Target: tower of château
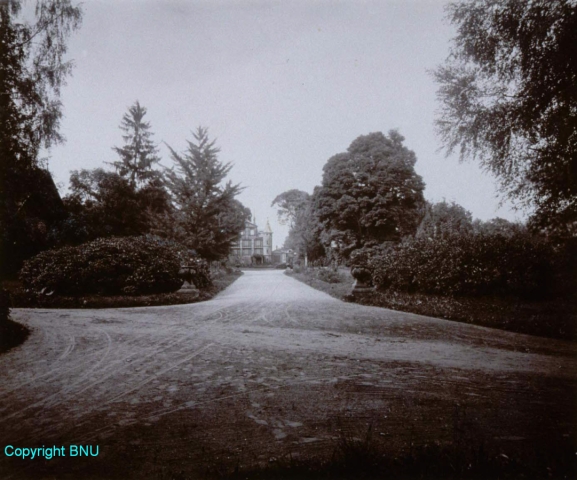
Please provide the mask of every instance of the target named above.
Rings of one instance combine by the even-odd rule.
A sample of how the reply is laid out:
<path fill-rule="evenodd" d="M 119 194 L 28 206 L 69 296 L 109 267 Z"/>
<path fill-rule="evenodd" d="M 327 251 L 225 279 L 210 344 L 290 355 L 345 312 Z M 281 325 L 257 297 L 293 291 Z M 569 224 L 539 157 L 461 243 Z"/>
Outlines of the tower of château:
<path fill-rule="evenodd" d="M 266 224 L 264 231 L 262 232 L 263 238 L 263 253 L 265 257 L 270 259 L 272 252 L 272 246 L 273 244 L 272 239 L 273 233 L 270 226 L 268 218 Z"/>

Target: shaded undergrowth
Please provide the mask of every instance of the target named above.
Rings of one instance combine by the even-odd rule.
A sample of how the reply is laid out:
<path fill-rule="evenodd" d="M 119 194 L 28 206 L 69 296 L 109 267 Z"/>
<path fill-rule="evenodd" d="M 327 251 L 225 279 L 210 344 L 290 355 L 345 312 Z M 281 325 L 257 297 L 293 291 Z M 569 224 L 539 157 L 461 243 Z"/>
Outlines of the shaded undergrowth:
<path fill-rule="evenodd" d="M 348 272 L 341 272 L 342 282 L 334 284 L 323 281 L 313 270 L 289 274 L 294 278 L 312 287 L 325 292 L 339 299 L 370 306 L 374 306 L 477 325 L 544 337 L 577 341 L 577 304 L 569 300 L 529 301 L 516 298 L 486 297 L 458 297 L 389 291 L 375 291 L 356 296 L 350 295 L 354 280 Z"/>

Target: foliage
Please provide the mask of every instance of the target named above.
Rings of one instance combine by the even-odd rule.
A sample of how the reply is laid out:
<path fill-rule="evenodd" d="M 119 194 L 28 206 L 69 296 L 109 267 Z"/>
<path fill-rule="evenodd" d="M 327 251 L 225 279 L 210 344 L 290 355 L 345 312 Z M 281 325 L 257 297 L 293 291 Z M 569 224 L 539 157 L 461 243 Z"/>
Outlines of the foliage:
<path fill-rule="evenodd" d="M 107 172 L 102 169 L 71 171 L 70 186 L 71 193 L 64 199 L 69 215 L 60 226 L 63 241 L 79 243 L 101 237 L 122 236 L 136 236 L 150 233 L 156 216 L 168 211 L 169 201 L 166 192 L 159 178 L 153 178 L 140 187 L 133 186 L 129 180 L 114 172 Z"/>
<path fill-rule="evenodd" d="M 577 314 L 575 298 L 553 298 L 549 300 L 536 302 L 534 298 L 522 299 L 513 299 L 509 297 L 487 296 L 458 296 L 437 295 L 418 293 L 411 293 L 391 289 L 366 292 L 360 296 L 351 295 L 354 279 L 348 270 L 338 269 L 344 283 L 328 284 L 317 279 L 311 268 L 303 273 L 287 273 L 296 279 L 316 289 L 327 293 L 337 299 L 404 312 L 409 312 L 430 317 L 447 319 L 492 328 L 496 328 L 514 332 L 568 340 L 577 340 Z M 575 286 L 571 292 L 577 292 Z"/>
<path fill-rule="evenodd" d="M 144 237 L 103 238 L 74 247 L 65 247 L 61 249 L 46 251 L 25 262 L 19 277 L 27 290 L 47 295 L 65 295 L 100 294 L 108 295 L 164 293 L 178 290 L 183 282 L 179 277 L 180 263 L 180 251 L 177 245 L 157 237 L 148 236 Z"/>
<path fill-rule="evenodd" d="M 445 295 L 483 295 L 492 294 L 504 296 L 510 295 L 539 298 L 550 293 L 552 274 L 551 266 L 553 255 L 550 245 L 524 231 L 508 234 L 480 232 L 475 234 L 451 234 L 443 237 L 425 238 L 407 238 L 400 245 L 383 247 L 370 259 L 370 264 L 373 269 L 373 282 L 381 289 L 391 288 L 399 291 L 418 292 Z"/>
<path fill-rule="evenodd" d="M 24 260 L 50 247 L 54 242 L 58 226 L 66 217 L 65 208 L 49 171 L 35 167 L 26 173 L 26 189 L 22 189 L 22 185 L 18 185 L 23 194 L 19 202 L 4 210 L 1 225 L 7 228 L 0 228 L 0 261 L 3 275 L 13 275 L 19 270 Z M 0 202 L 5 201 L 4 207 L 15 198 L 7 194 Z"/>
<path fill-rule="evenodd" d="M 40 164 L 38 157 L 39 151 L 63 140 L 58 130 L 63 108 L 59 100 L 60 90 L 71 69 L 71 63 L 63 61 L 68 36 L 80 26 L 81 10 L 68 0 L 40 0 L 36 3 L 34 22 L 25 21 L 22 12 L 22 2 L 17 0 L 0 2 L 0 119 L 0 224 L 3 273 L 13 273 L 20 267 L 22 260 L 46 247 L 45 236 L 60 213 L 62 206 L 50 175 Z"/>
<path fill-rule="evenodd" d="M 525 2 L 516 0 L 462 0 L 449 4 L 448 17 L 457 30 L 451 53 L 445 64 L 433 73 L 439 85 L 438 96 L 442 107 L 436 126 L 447 152 L 459 151 L 461 159 L 470 157 L 479 159 L 481 165 L 499 179 L 503 194 L 535 209 L 532 221 L 535 227 L 552 230 L 565 235 L 574 235 L 577 221 L 577 92 L 574 85 L 577 74 L 577 57 L 574 52 L 577 41 L 577 4 L 571 0 L 533 0 Z"/>
<path fill-rule="evenodd" d="M 525 225 L 513 222 L 498 217 L 487 221 L 483 221 L 476 219 L 473 223 L 473 228 L 474 232 L 482 233 L 491 235 L 492 234 L 499 234 L 508 237 L 521 233 L 526 233 L 527 229 Z"/>
<path fill-rule="evenodd" d="M 64 62 L 63 58 L 67 51 L 66 41 L 70 34 L 80 26 L 82 14 L 81 8 L 72 4 L 69 0 L 40 0 L 36 2 L 34 23 L 27 22 L 20 17 L 22 2 L 18 0 L 11 0 L 0 3 L 0 32 L 3 45 L 0 55 L 1 68 L 0 89 L 3 106 L 1 111 L 3 142 L 14 142 L 13 146 L 20 154 L 17 159 L 12 156 L 11 161 L 35 164 L 41 147 L 49 148 L 53 143 L 61 142 L 63 138 L 58 132 L 62 106 L 59 100 L 60 90 L 72 68 L 72 62 Z"/>
<path fill-rule="evenodd" d="M 134 188 L 138 185 L 144 184 L 158 176 L 158 172 L 153 170 L 153 166 L 160 161 L 157 148 L 151 140 L 152 134 L 150 130 L 150 123 L 143 120 L 147 110 L 136 101 L 134 105 L 130 107 L 128 112 L 123 117 L 120 127 L 125 133 L 123 137 L 125 144 L 122 148 L 113 147 L 120 157 L 120 161 L 112 162 L 120 176 L 129 180 L 131 186 Z"/>
<path fill-rule="evenodd" d="M 109 308 L 127 308 L 149 306 L 188 304 L 208 300 L 227 287 L 243 274 L 239 271 L 233 271 L 213 277 L 213 284 L 206 288 L 200 289 L 181 289 L 175 292 L 139 295 L 111 295 L 107 296 L 94 294 L 87 294 L 79 296 L 39 295 L 25 291 L 21 286 L 20 282 L 11 282 L 10 289 L 12 307 L 17 308 L 52 308 L 75 309 L 86 308 L 90 309 Z M 0 331 L 0 352 L 2 349 L 2 335 Z"/>
<path fill-rule="evenodd" d="M 301 257 L 306 254 L 309 261 L 318 261 L 324 259 L 327 253 L 325 246 L 322 242 L 322 227 L 316 214 L 313 203 L 311 201 L 304 209 L 299 212 L 294 227 L 290 230 L 284 246 L 297 251 Z"/>
<path fill-rule="evenodd" d="M 277 205 L 279 222 L 290 226 L 289 233 L 284 243 L 284 248 L 292 249 L 297 252 L 300 258 L 307 256 L 308 261 L 314 261 L 324 257 L 326 253 L 323 245 L 321 242 L 321 226 L 315 214 L 313 207 L 312 198 L 308 193 L 294 189 L 283 193 L 277 196 L 272 203 L 271 206 Z"/>
<path fill-rule="evenodd" d="M 416 235 L 420 237 L 440 237 L 458 233 L 470 233 L 473 229 L 472 214 L 454 202 L 448 203 L 443 200 L 442 202 L 431 204 L 427 202 L 425 208 L 425 212 L 417 231 Z"/>
<path fill-rule="evenodd" d="M 157 150 L 151 140 L 150 124 L 142 120 L 147 111 L 137 101 L 124 116 L 120 128 L 127 134 L 123 136 L 126 144 L 123 148 L 114 147 L 121 160 L 112 163 L 118 172 L 107 172 L 102 169 L 71 171 L 70 186 L 71 193 L 64 199 L 69 215 L 60 225 L 60 243 L 79 243 L 101 237 L 120 236 L 136 236 L 150 233 L 157 222 L 157 217 L 165 214 L 170 208 L 170 202 L 159 172 L 153 169 L 154 164 L 158 162 Z"/>
<path fill-rule="evenodd" d="M 324 282 L 333 284 L 340 283 L 344 282 L 343 276 L 339 272 L 329 268 L 321 268 L 316 271 L 316 277 L 320 280 Z"/>
<path fill-rule="evenodd" d="M 554 276 L 552 288 L 558 296 L 571 299 L 577 302 L 577 238 L 572 238 L 552 245 L 555 253 L 551 266 L 554 272 Z"/>
<path fill-rule="evenodd" d="M 292 229 L 294 226 L 297 218 L 310 202 L 310 195 L 302 190 L 293 189 L 282 193 L 275 198 L 271 204 L 271 207 L 277 205 L 278 209 L 277 212 L 280 225 L 288 225 Z"/>
<path fill-rule="evenodd" d="M 231 163 L 223 164 L 217 158 L 219 149 L 215 147 L 215 141 L 210 141 L 206 129 L 199 127 L 194 136 L 197 143 L 189 141 L 186 153 L 180 154 L 169 146 L 176 167 L 165 171 L 165 185 L 170 195 L 173 208 L 171 212 L 165 216 L 160 228 L 161 233 L 179 242 L 208 260 L 218 260 L 228 256 L 232 242 L 236 241 L 250 215 L 250 211 L 235 198 L 242 190 L 239 184 L 234 185 L 230 182 L 222 184 L 232 167 Z"/>
<path fill-rule="evenodd" d="M 352 251 L 366 245 L 375 244 L 385 241 L 398 240 L 404 236 L 414 234 L 421 217 L 421 211 L 424 204 L 423 192 L 424 184 L 420 176 L 415 173 L 414 167 L 416 160 L 415 154 L 403 145 L 404 138 L 397 131 L 390 131 L 387 137 L 379 132 L 359 137 L 351 144 L 346 153 L 340 153 L 330 158 L 324 168 L 322 187 L 313 194 L 314 211 L 322 225 L 324 245 L 334 245 L 340 254 L 347 258 Z"/>

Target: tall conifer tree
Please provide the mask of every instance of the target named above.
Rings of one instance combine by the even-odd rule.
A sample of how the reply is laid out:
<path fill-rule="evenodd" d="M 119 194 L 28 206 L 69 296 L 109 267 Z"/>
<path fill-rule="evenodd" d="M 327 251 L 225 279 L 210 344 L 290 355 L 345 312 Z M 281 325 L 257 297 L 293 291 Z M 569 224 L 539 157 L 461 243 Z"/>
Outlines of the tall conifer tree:
<path fill-rule="evenodd" d="M 152 167 L 161 160 L 158 155 L 158 150 L 151 138 L 153 134 L 150 129 L 150 123 L 143 120 L 147 110 L 136 101 L 135 104 L 130 107 L 128 112 L 123 116 L 120 127 L 126 134 L 122 136 L 126 144 L 122 147 L 113 147 L 120 157 L 120 160 L 112 163 L 121 176 L 128 179 L 130 183 L 133 187 L 140 185 L 157 176 L 157 172 Z"/>
<path fill-rule="evenodd" d="M 250 215 L 250 211 L 235 198 L 242 190 L 239 184 L 234 185 L 229 181 L 223 184 L 232 167 L 230 163 L 222 164 L 217 157 L 219 149 L 215 147 L 215 141 L 210 141 L 206 128 L 199 127 L 194 135 L 195 142 L 188 141 L 188 149 L 181 155 L 169 146 L 176 167 L 165 171 L 165 185 L 171 197 L 174 209 L 167 224 L 170 230 L 169 235 L 207 259 L 216 260 L 227 256 L 232 242 L 238 237 Z"/>

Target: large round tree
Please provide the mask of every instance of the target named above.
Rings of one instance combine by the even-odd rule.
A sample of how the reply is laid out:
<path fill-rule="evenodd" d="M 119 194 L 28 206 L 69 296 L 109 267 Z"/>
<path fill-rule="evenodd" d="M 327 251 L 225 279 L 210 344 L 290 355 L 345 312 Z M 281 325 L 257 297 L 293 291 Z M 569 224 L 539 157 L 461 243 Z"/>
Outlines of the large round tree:
<path fill-rule="evenodd" d="M 424 182 L 414 169 L 416 158 L 414 153 L 403 145 L 404 137 L 394 130 L 385 135 L 379 132 L 358 137 L 350 146 L 346 153 L 341 153 L 330 158 L 324 168 L 322 187 L 316 190 L 313 196 L 315 211 L 323 226 L 325 242 L 338 248 L 340 254 L 346 257 L 355 249 L 388 241 L 396 241 L 404 236 L 414 234 L 422 215 Z"/>

